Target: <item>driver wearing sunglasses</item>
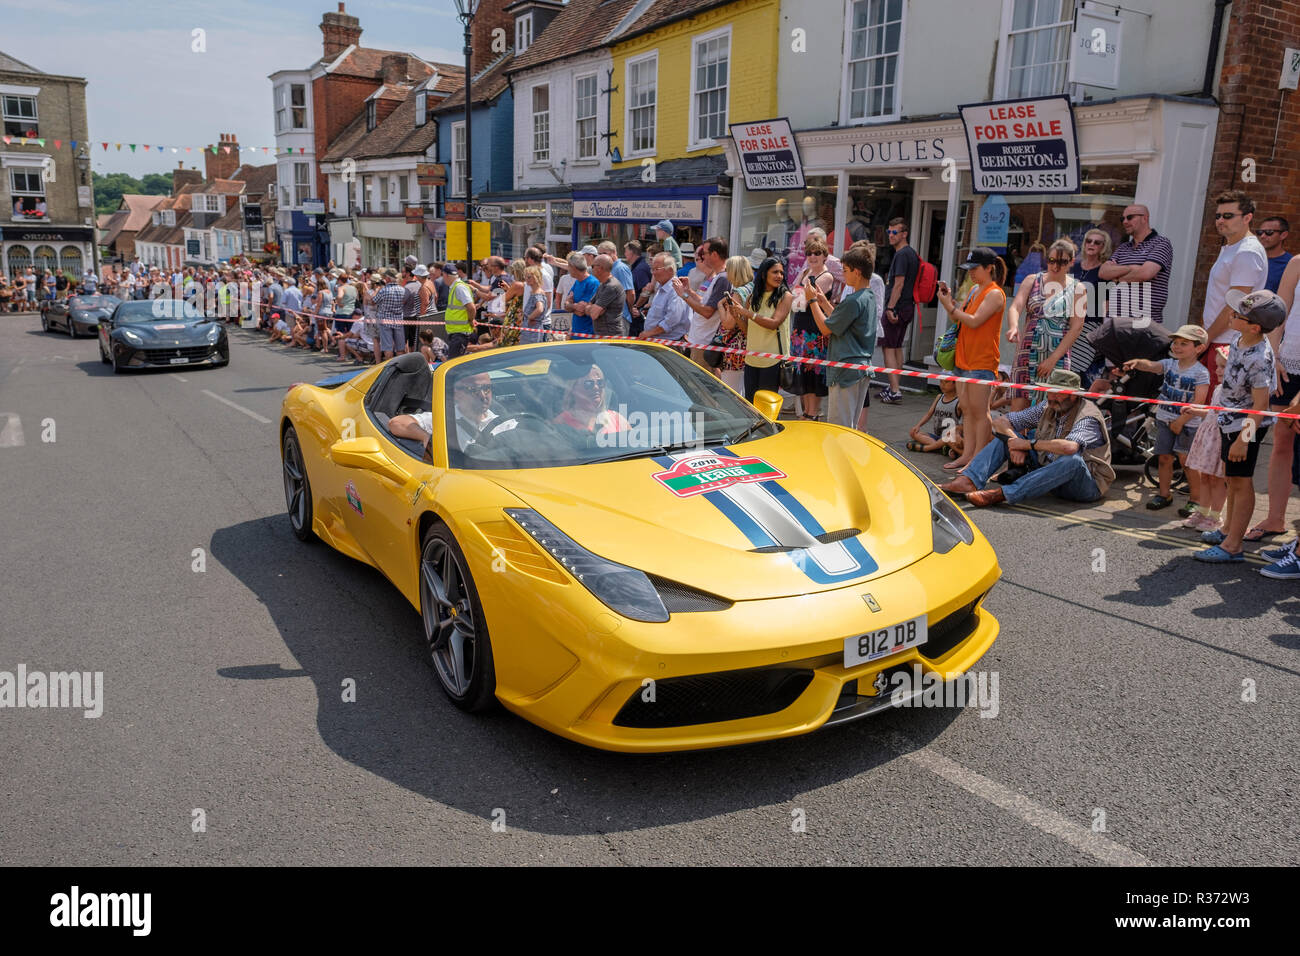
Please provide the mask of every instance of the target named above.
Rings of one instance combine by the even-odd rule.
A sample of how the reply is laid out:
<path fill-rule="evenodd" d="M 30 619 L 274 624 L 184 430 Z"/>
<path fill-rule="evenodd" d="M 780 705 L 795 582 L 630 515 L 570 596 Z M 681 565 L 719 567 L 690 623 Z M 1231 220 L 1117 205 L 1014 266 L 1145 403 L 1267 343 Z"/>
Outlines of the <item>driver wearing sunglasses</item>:
<path fill-rule="evenodd" d="M 491 409 L 493 394 L 490 374 L 485 372 L 466 376 L 453 386 L 455 409 L 455 422 L 457 445 L 463 451 L 499 415 Z M 394 436 L 413 439 L 426 444 L 431 440 L 432 426 L 432 412 L 420 412 L 413 414 L 394 416 L 389 423 L 389 430 Z"/>

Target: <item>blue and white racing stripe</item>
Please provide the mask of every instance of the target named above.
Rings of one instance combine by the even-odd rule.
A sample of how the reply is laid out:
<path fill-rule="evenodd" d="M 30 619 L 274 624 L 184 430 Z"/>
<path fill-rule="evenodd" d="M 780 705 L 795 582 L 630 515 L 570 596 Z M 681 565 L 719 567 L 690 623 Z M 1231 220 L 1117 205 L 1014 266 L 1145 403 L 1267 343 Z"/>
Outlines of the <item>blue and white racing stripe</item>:
<path fill-rule="evenodd" d="M 784 552 L 801 571 L 817 584 L 832 584 L 851 581 L 874 573 L 879 567 L 856 536 L 829 543 L 817 539 L 827 532 L 802 503 L 776 480 L 734 484 L 702 495 L 742 532 L 754 548 L 779 547 L 790 549 Z M 671 468 L 675 462 L 705 454 L 736 458 L 746 456 L 724 446 L 710 449 L 696 449 L 654 459 L 665 469 Z"/>

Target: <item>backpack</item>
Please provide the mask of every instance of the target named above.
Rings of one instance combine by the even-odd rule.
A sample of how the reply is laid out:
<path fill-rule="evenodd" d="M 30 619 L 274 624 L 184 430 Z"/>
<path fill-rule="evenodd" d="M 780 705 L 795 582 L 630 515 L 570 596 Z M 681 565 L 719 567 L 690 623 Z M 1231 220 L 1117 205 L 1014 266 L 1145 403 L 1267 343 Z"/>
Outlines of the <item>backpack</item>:
<path fill-rule="evenodd" d="M 936 268 L 932 263 L 921 259 L 916 277 L 914 281 L 913 298 L 915 303 L 921 305 L 928 303 L 933 300 L 937 292 L 937 285 L 938 277 Z"/>

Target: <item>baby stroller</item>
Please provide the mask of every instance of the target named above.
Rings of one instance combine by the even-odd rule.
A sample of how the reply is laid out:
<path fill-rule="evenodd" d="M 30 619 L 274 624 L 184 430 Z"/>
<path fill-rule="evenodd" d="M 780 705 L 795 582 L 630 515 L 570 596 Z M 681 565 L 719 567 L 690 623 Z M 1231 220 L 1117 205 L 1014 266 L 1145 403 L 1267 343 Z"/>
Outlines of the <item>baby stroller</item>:
<path fill-rule="evenodd" d="M 1123 402 L 1124 397 L 1154 398 L 1158 396 L 1164 378 L 1160 373 L 1122 371 L 1123 362 L 1133 359 L 1160 361 L 1169 356 L 1170 334 L 1161 324 L 1146 320 L 1108 319 L 1088 337 L 1099 356 L 1103 356 L 1111 367 L 1112 398 L 1100 400 L 1099 405 L 1109 423 L 1112 463 L 1114 467 L 1140 466 L 1151 485 L 1158 485 L 1158 460 L 1154 454 L 1156 427 L 1155 411 L 1158 405 L 1148 402 Z M 1185 479 L 1181 467 L 1175 458 L 1173 481 L 1175 488 L 1184 485 Z"/>

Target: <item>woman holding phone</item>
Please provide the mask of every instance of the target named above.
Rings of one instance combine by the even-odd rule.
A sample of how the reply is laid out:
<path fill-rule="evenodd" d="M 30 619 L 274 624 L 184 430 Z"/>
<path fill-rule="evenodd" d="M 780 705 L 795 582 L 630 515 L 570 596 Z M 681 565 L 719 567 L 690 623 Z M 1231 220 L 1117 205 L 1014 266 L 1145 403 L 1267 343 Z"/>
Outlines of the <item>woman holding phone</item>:
<path fill-rule="evenodd" d="M 749 301 L 730 300 L 722 322 L 724 329 L 729 322 L 740 327 L 745 332 L 748 349 L 754 352 L 787 354 L 789 336 L 788 321 L 793 296 L 785 282 L 783 265 L 777 258 L 769 257 L 763 261 L 755 277 Z M 743 382 L 745 399 L 752 402 L 757 390 L 778 391 L 780 386 L 779 358 L 750 355 L 744 357 Z"/>
<path fill-rule="evenodd" d="M 810 301 L 816 298 L 816 293 L 810 290 L 814 286 L 824 294 L 831 303 L 838 302 L 843 289 L 843 282 L 836 279 L 828 266 L 830 251 L 825 241 L 814 234 L 804 241 L 805 264 L 792 291 L 792 324 L 790 336 L 790 354 L 803 358 L 826 359 L 829 337 L 821 333 L 810 310 Z M 817 419 L 820 415 L 821 399 L 828 394 L 826 374 L 824 367 L 800 363 L 792 390 L 801 397 L 801 419 Z"/>
<path fill-rule="evenodd" d="M 992 422 L 989 407 L 992 384 L 997 379 L 1003 311 L 1006 304 L 1006 296 L 1001 287 L 1006 277 L 1006 264 L 988 247 L 975 247 L 959 267 L 967 271 L 973 284 L 962 304 L 958 306 L 945 282 L 938 283 L 938 299 L 952 322 L 960 323 L 955 355 L 956 375 L 988 381 L 989 385 L 964 382 L 958 384 L 959 401 L 964 425 L 964 449 L 959 459 L 942 466 L 948 470 L 958 470 L 967 466 L 974 457 L 992 438 Z"/>
<path fill-rule="evenodd" d="M 754 277 L 753 266 L 747 257 L 736 255 L 727 260 L 725 270 L 732 289 L 725 295 L 720 304 L 722 319 L 713 344 L 721 347 L 743 350 L 747 348 L 747 339 L 745 331 L 732 313 L 733 308 L 744 306 L 745 301 L 751 297 Z M 738 392 L 744 392 L 743 378 L 746 356 L 719 352 L 720 360 L 718 367 L 720 376 L 725 383 Z"/>

